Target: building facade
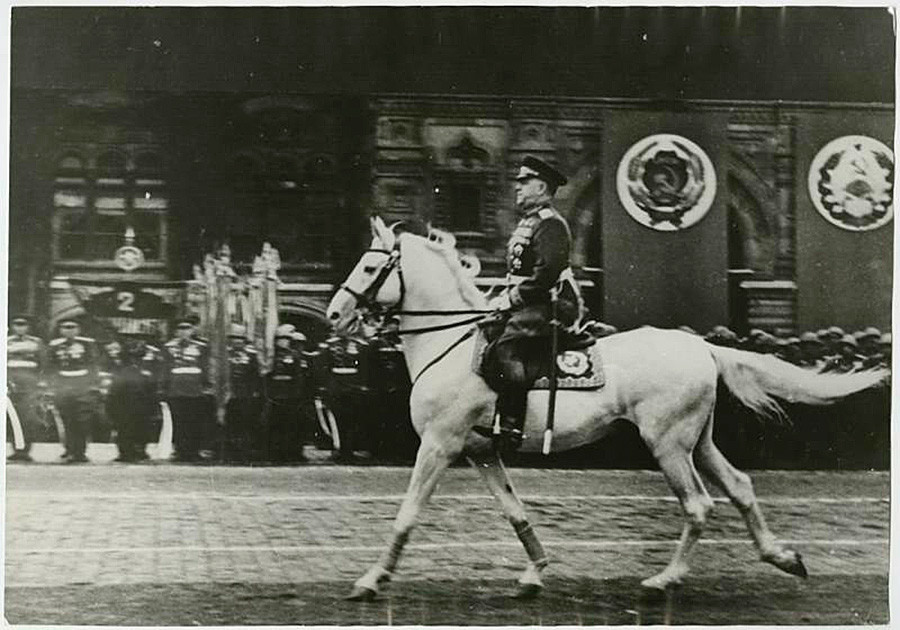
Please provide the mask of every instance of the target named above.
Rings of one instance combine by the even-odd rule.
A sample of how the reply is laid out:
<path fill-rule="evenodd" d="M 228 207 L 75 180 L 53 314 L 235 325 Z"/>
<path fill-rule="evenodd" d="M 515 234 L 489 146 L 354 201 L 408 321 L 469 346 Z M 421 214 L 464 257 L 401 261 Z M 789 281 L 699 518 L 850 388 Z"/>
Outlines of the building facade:
<path fill-rule="evenodd" d="M 190 308 L 190 280 L 205 254 L 227 241 L 241 272 L 266 241 L 280 249 L 282 317 L 320 335 L 326 329 L 321 316 L 336 283 L 343 279 L 367 243 L 370 212 L 396 221 L 413 215 L 456 234 L 459 247 L 480 257 L 483 284 L 501 281 L 505 241 L 516 221 L 512 178 L 521 159 L 530 153 L 555 164 L 570 177 L 556 200 L 574 235 L 573 263 L 594 315 L 620 327 L 688 325 L 702 332 L 720 323 L 741 331 L 756 327 L 783 334 L 830 325 L 889 328 L 892 272 L 893 90 L 839 65 L 852 62 L 883 79 L 876 46 L 854 46 L 862 34 L 881 37 L 890 26 L 872 10 L 609 9 L 261 10 L 71 10 L 31 8 L 14 12 L 11 132 L 9 309 L 34 313 L 46 329 L 61 317 L 88 313 L 95 295 L 111 293 L 112 307 L 132 308 L 140 293 L 167 315 Z M 847 49 L 818 49 L 808 72 L 792 80 L 784 62 L 812 55 L 800 42 L 813 26 L 820 35 L 840 24 Z M 144 261 L 128 272 L 115 259 L 129 229 Z M 511 46 L 497 48 L 490 35 L 503 31 Z M 530 60 L 527 45 L 554 53 Z M 38 48 L 51 38 L 59 44 L 49 53 Z M 723 62 L 712 69 L 702 63 L 718 55 Z M 397 42 L 396 24 L 404 25 L 404 43 Z"/>

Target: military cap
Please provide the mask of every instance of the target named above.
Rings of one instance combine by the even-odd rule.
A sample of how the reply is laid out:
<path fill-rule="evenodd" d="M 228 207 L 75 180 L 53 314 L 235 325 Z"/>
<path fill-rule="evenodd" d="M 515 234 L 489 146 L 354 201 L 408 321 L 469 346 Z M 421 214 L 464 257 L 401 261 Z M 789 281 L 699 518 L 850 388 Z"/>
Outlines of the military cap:
<path fill-rule="evenodd" d="M 822 329 L 817 330 L 815 333 L 816 335 L 820 340 L 829 336 L 829 333 L 827 329 L 822 328 Z"/>
<path fill-rule="evenodd" d="M 297 331 L 292 333 L 291 338 L 295 341 L 307 341 L 307 339 L 306 335 L 301 332 Z"/>
<path fill-rule="evenodd" d="M 785 345 L 799 345 L 801 341 L 799 337 L 793 336 L 792 336 L 785 339 Z"/>
<path fill-rule="evenodd" d="M 242 338 L 246 339 L 247 335 L 246 327 L 242 325 L 238 324 L 232 324 L 229 331 L 228 336 L 234 338 Z"/>
<path fill-rule="evenodd" d="M 841 338 L 845 335 L 845 331 L 841 328 L 837 326 L 831 326 L 826 331 L 829 336 L 836 340 Z"/>
<path fill-rule="evenodd" d="M 854 347 L 858 346 L 857 340 L 850 334 L 845 334 L 839 339 L 839 344 L 844 345 L 848 345 Z"/>
<path fill-rule="evenodd" d="M 883 333 L 880 337 L 879 342 L 881 345 L 885 345 L 890 346 L 892 343 L 892 333 Z"/>
<path fill-rule="evenodd" d="M 554 189 L 567 183 L 567 178 L 555 168 L 543 161 L 533 156 L 528 155 L 524 158 L 518 174 L 515 180 L 524 180 L 533 177 L 543 180 Z"/>
<path fill-rule="evenodd" d="M 59 327 L 63 327 L 80 326 L 80 324 L 75 318 L 69 317 L 65 317 L 60 319 L 57 323 Z"/>
<path fill-rule="evenodd" d="M 805 332 L 800 335 L 799 342 L 801 343 L 821 345 L 822 342 L 817 333 L 811 332 Z"/>
<path fill-rule="evenodd" d="M 294 325 L 290 324 L 281 324 L 276 330 L 275 338 L 292 338 L 293 334 L 296 330 Z"/>
<path fill-rule="evenodd" d="M 193 326 L 197 325 L 197 318 L 192 315 L 186 315 L 181 317 L 177 318 L 175 322 L 177 327 L 182 328 Z"/>
<path fill-rule="evenodd" d="M 877 339 L 881 337 L 881 332 L 876 328 L 871 326 L 855 333 L 854 332 L 854 337 L 859 341 L 870 338 Z"/>
<path fill-rule="evenodd" d="M 748 337 L 751 338 L 757 338 L 761 337 L 766 334 L 764 331 L 758 328 L 754 328 L 749 331 Z"/>
<path fill-rule="evenodd" d="M 678 330 L 694 335 L 699 335 L 699 333 L 691 327 L 686 325 L 678 326 Z"/>
<path fill-rule="evenodd" d="M 17 315 L 11 318 L 10 323 L 14 325 L 31 325 L 31 320 L 30 316 L 24 315 Z"/>

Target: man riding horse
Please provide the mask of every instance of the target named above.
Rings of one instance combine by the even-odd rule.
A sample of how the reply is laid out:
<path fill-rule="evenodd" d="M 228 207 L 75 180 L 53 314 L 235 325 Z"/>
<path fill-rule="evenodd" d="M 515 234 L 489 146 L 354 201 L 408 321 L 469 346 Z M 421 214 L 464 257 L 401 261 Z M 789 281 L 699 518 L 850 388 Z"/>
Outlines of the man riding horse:
<path fill-rule="evenodd" d="M 581 319 L 583 303 L 569 263 L 572 238 L 566 221 L 551 204 L 557 188 L 566 184 L 567 178 L 550 165 L 532 156 L 526 156 L 516 177 L 516 205 L 523 215 L 509 240 L 507 248 L 507 288 L 493 305 L 506 312 L 503 331 L 493 346 L 493 362 L 498 393 L 497 412 L 500 417 L 499 447 L 515 451 L 522 443 L 527 394 L 537 375 L 536 370 L 550 352 L 551 322 L 556 319 L 559 329 L 570 328 Z"/>

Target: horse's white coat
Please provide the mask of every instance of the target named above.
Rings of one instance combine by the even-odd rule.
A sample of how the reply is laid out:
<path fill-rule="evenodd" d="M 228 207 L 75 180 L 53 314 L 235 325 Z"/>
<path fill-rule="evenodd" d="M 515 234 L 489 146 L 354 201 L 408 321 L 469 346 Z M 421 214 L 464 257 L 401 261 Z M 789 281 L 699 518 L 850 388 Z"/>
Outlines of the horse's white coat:
<path fill-rule="evenodd" d="M 558 450 L 570 449 L 601 439 L 616 418 L 634 423 L 656 459 L 684 510 L 685 526 L 673 559 L 663 572 L 643 582 L 646 587 L 663 588 L 679 583 L 688 570 L 687 555 L 698 540 L 712 503 L 694 463 L 722 489 L 743 515 L 762 559 L 788 572 L 806 575 L 798 554 L 778 543 L 766 524 L 747 476 L 733 467 L 712 443 L 712 422 L 717 380 L 720 376 L 737 397 L 760 415 L 777 416 L 782 413 L 772 396 L 822 405 L 878 383 L 886 374 L 882 371 L 845 375 L 815 375 L 772 357 L 712 346 L 688 333 L 646 327 L 600 339 L 607 385 L 599 391 L 562 391 L 558 394 L 553 446 Z M 464 327 L 403 337 L 404 354 L 414 385 L 410 399 L 412 421 L 422 440 L 406 495 L 395 520 L 393 544 L 356 584 L 355 597 L 370 597 L 391 576 L 417 516 L 432 493 L 442 471 L 464 451 L 482 475 L 512 523 L 518 528 L 527 523 L 524 509 L 489 441 L 470 431 L 475 424 L 490 425 L 496 395 L 472 369 L 474 338 L 462 343 L 420 376 L 424 367 L 459 338 Z M 410 234 L 395 235 L 380 219 L 372 220 L 373 249 L 389 249 L 399 246 L 405 296 L 397 273 L 392 273 L 376 297 L 381 304 L 395 304 L 402 298 L 405 310 L 455 310 L 487 307 L 487 302 L 469 279 L 449 238 L 430 240 Z M 539 452 L 545 420 L 548 392 L 530 392 L 522 451 Z M 364 293 L 387 260 L 383 253 L 367 252 L 344 283 L 356 293 Z M 339 292 L 328 307 L 329 317 L 339 330 L 355 317 L 356 300 L 350 292 Z M 532 560 L 519 582 L 539 587 L 539 571 L 545 561 L 537 539 L 526 547 Z M 401 316 L 401 329 L 431 326 L 464 320 L 465 316 L 439 316 L 425 317 Z"/>

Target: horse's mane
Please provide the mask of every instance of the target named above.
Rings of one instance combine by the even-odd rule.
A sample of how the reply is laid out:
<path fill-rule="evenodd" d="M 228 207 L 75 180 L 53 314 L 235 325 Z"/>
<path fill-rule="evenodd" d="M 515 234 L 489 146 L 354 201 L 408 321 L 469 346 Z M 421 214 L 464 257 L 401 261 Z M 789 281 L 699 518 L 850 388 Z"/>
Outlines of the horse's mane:
<path fill-rule="evenodd" d="M 400 238 L 413 238 L 423 243 L 426 248 L 439 254 L 453 275 L 463 298 L 470 307 L 477 308 L 486 308 L 486 299 L 484 295 L 477 287 L 471 275 L 460 259 L 460 255 L 455 246 L 455 237 L 451 234 L 431 227 L 428 232 L 428 239 L 412 232 L 404 232 L 399 235 Z"/>

